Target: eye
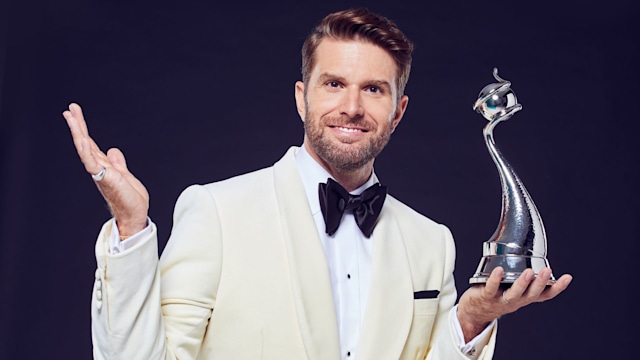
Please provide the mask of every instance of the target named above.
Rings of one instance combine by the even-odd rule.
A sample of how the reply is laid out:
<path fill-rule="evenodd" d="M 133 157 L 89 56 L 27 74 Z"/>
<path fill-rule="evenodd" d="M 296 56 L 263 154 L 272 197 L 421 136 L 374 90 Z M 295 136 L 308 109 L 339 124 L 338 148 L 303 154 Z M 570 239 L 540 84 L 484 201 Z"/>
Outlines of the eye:
<path fill-rule="evenodd" d="M 328 81 L 326 84 L 327 86 L 332 88 L 336 88 L 340 87 L 340 83 L 336 81 Z"/>
<path fill-rule="evenodd" d="M 380 88 L 376 86 L 369 86 L 365 89 L 369 92 L 374 93 L 380 93 L 382 92 L 381 88 Z"/>

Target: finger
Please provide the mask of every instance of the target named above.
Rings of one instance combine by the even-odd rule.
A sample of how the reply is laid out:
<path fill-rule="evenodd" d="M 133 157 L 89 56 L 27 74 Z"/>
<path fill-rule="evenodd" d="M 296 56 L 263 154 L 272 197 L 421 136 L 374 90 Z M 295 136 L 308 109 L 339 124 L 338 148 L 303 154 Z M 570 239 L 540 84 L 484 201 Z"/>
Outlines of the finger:
<path fill-rule="evenodd" d="M 66 111 L 62 114 L 66 119 L 71 132 L 74 145 L 82 163 L 83 163 L 87 172 L 91 174 L 97 174 L 103 167 L 107 167 L 108 161 L 105 155 L 100 150 L 96 143 L 87 135 L 83 133 L 79 128 L 77 119 L 72 115 L 70 111 Z"/>
<path fill-rule="evenodd" d="M 519 298 L 523 295 L 529 286 L 533 278 L 534 272 L 532 269 L 525 269 L 508 290 L 508 297 L 510 300 L 514 299 Z"/>
<path fill-rule="evenodd" d="M 71 103 L 69 106 L 69 110 L 70 112 L 77 121 L 79 129 L 84 135 L 88 136 L 89 132 L 88 133 L 88 128 L 85 121 L 82 109 L 77 103 Z"/>
<path fill-rule="evenodd" d="M 556 283 L 546 289 L 540 297 L 539 301 L 545 301 L 554 298 L 565 290 L 566 290 L 570 283 L 572 282 L 573 278 L 571 275 L 565 274 L 556 281 Z"/>
<path fill-rule="evenodd" d="M 74 139 L 84 137 L 84 135 L 78 124 L 78 121 L 69 110 L 65 110 L 62 114 L 66 121 L 69 128 Z"/>
<path fill-rule="evenodd" d="M 103 152 L 97 144 L 91 137 L 86 137 L 89 141 L 92 154 L 93 154 L 100 163 L 104 166 L 109 166 L 111 165 L 109 160 L 105 153 Z"/>
<path fill-rule="evenodd" d="M 87 136 L 82 136 L 79 140 L 81 149 L 78 152 L 82 162 L 85 166 L 86 171 L 93 175 L 101 171 L 103 167 L 107 168 L 111 166 L 106 156 L 99 148 L 95 142 L 91 137 Z"/>
<path fill-rule="evenodd" d="M 105 165 L 99 161 L 99 156 L 97 156 L 96 152 L 92 150 L 92 142 L 91 138 L 85 137 L 81 139 L 82 144 L 82 151 L 79 153 L 81 160 L 84 165 L 87 172 L 92 175 L 99 173 Z"/>
<path fill-rule="evenodd" d="M 78 129 L 76 124 L 70 114 L 65 114 L 65 117 L 70 117 L 72 118 L 68 118 L 68 123 L 71 131 L 72 137 L 77 153 L 80 158 L 81 162 L 85 165 L 85 169 L 90 172 L 96 169 L 97 165 L 97 160 L 94 155 L 92 149 L 92 140 L 88 137 L 80 133 Z"/>
<path fill-rule="evenodd" d="M 527 296 L 533 299 L 538 298 L 547 287 L 549 281 L 551 277 L 551 270 L 548 268 L 542 268 L 535 278 L 531 283 L 527 291 Z"/>
<path fill-rule="evenodd" d="M 491 272 L 490 276 L 485 285 L 484 290 L 485 295 L 489 297 L 496 297 L 499 292 L 500 285 L 502 281 L 504 273 L 504 269 L 501 267 L 497 267 Z"/>
<path fill-rule="evenodd" d="M 62 112 L 64 117 L 70 130 L 74 144 L 82 162 L 86 164 L 91 162 L 90 155 L 91 157 L 91 143 L 92 141 L 86 133 L 82 129 L 80 125 L 80 121 L 76 118 L 70 110 Z"/>
<path fill-rule="evenodd" d="M 80 120 L 78 116 L 75 115 L 79 113 L 76 111 L 72 111 L 74 108 L 72 103 L 68 108 L 67 110 L 63 111 L 63 115 L 67 121 L 67 123 L 73 132 L 74 132 L 80 135 L 85 135 L 83 128 L 84 127 L 80 125 Z"/>
<path fill-rule="evenodd" d="M 567 288 L 569 286 L 573 279 L 572 275 L 568 274 L 566 274 L 560 277 L 556 283 L 563 290 Z"/>

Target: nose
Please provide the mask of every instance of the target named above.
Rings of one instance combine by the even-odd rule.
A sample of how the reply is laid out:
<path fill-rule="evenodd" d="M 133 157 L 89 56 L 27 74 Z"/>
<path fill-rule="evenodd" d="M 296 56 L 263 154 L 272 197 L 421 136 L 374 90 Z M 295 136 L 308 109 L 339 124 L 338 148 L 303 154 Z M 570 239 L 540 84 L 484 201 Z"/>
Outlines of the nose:
<path fill-rule="evenodd" d="M 345 115 L 352 118 L 360 117 L 364 115 L 364 109 L 362 101 L 362 97 L 361 93 L 359 89 L 347 89 L 343 95 L 342 102 L 340 107 L 340 111 L 341 115 Z"/>

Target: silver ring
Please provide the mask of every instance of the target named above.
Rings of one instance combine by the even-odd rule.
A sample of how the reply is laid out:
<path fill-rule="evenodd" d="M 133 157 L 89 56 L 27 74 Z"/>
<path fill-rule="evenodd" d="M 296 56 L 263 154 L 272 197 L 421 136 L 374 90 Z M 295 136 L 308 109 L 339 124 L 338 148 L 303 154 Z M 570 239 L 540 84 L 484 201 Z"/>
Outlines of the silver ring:
<path fill-rule="evenodd" d="M 104 177 L 106 173 L 106 168 L 103 166 L 102 170 L 99 173 L 91 175 L 93 179 L 93 180 L 97 181 L 101 181 Z"/>
<path fill-rule="evenodd" d="M 502 298 L 505 304 L 510 304 L 510 303 L 509 299 L 508 301 L 505 295 L 506 294 L 506 290 L 502 292 Z"/>

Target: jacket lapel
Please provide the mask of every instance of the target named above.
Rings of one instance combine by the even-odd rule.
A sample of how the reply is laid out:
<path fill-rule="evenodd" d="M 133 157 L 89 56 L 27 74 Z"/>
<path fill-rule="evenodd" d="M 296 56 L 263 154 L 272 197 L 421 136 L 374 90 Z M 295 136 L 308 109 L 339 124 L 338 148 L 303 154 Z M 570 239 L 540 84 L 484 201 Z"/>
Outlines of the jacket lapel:
<path fill-rule="evenodd" d="M 372 236 L 373 248 L 372 282 L 360 339 L 358 359 L 399 359 L 407 339 L 413 315 L 413 287 L 411 279 L 411 272 L 401 232 L 389 206 L 386 203 Z"/>
<path fill-rule="evenodd" d="M 309 359 L 339 359 L 339 339 L 328 266 L 316 228 L 295 163 L 295 156 L 296 148 L 292 147 L 281 160 L 274 165 L 275 190 L 281 217 L 284 245 L 288 255 L 294 301 L 302 339 Z"/>

